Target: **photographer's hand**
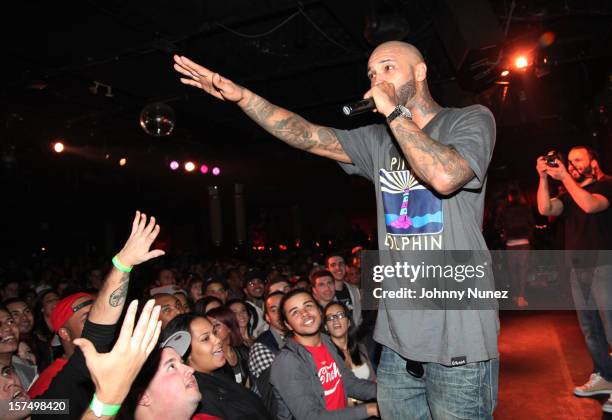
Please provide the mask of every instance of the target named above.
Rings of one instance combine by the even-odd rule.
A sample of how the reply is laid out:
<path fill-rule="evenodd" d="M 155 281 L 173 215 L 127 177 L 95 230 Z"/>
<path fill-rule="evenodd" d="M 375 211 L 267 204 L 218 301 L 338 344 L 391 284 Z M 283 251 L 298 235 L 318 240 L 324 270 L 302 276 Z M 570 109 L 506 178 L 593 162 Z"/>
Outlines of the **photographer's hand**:
<path fill-rule="evenodd" d="M 536 169 L 540 177 L 540 178 L 545 179 L 548 175 L 547 170 L 548 172 L 549 167 L 546 162 L 546 160 L 544 156 L 540 156 L 537 160 L 536 167 Z"/>
<path fill-rule="evenodd" d="M 555 162 L 558 166 L 556 167 L 548 166 L 547 171 L 548 175 L 552 177 L 554 179 L 563 182 L 566 178 L 570 176 L 563 162 L 556 158 Z"/>
<path fill-rule="evenodd" d="M 541 215 L 548 216 L 559 216 L 563 210 L 563 204 L 559 199 L 550 197 L 548 176 L 554 177 L 553 172 L 555 175 L 566 169 L 559 160 L 556 161 L 560 166 L 556 168 L 547 165 L 545 157 L 541 156 L 537 160 L 536 168 L 539 174 L 540 178 L 537 194 L 537 200 L 538 210 Z"/>

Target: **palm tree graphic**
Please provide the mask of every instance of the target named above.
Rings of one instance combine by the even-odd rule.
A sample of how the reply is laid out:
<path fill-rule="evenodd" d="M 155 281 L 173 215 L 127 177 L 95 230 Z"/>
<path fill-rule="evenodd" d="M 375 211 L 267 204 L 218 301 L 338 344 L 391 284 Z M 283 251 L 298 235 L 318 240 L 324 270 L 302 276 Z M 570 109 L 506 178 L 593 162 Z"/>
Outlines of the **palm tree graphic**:
<path fill-rule="evenodd" d="M 394 228 L 407 229 L 413 225 L 411 218 L 407 214 L 408 203 L 411 189 L 419 185 L 418 180 L 414 177 L 410 171 L 397 171 L 389 172 L 381 168 L 380 173 L 381 190 L 384 192 L 394 194 L 403 194 L 402 199 L 402 203 L 400 209 L 399 217 L 389 224 Z"/>

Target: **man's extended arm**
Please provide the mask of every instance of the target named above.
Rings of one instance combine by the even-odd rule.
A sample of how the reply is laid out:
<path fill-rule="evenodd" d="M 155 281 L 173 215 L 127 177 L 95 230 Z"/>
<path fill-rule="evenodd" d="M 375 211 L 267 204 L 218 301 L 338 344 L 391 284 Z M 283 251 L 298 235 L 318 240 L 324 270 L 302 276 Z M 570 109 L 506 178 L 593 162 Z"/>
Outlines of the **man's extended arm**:
<path fill-rule="evenodd" d="M 603 195 L 591 193 L 579 186 L 569 174 L 564 177 L 562 181 L 567 191 L 579 207 L 585 212 L 591 214 L 600 212 L 606 210 L 610 204 L 607 198 L 606 199 Z"/>
<path fill-rule="evenodd" d="M 280 107 L 276 106 L 245 88 L 182 56 L 174 56 L 175 70 L 182 74 L 181 83 L 199 88 L 221 100 L 238 104 L 243 111 L 254 121 L 275 137 L 296 148 L 345 163 L 352 163 L 332 129 L 313 124 L 298 115 Z"/>
<path fill-rule="evenodd" d="M 122 271 L 113 266 L 106 279 L 96 299 L 89 316 L 89 320 L 95 324 L 112 325 L 117 323 L 121 315 L 127 295 L 129 283 L 129 274 Z M 131 267 L 164 254 L 161 250 L 148 251 L 159 233 L 160 227 L 156 225 L 155 218 L 151 217 L 148 224 L 146 215 L 137 211 L 133 221 L 132 230 L 130 236 L 122 249 L 117 255 L 119 261 L 123 266 Z"/>
<path fill-rule="evenodd" d="M 310 152 L 314 154 L 346 163 L 353 163 L 343 149 L 333 130 L 327 127 L 312 124 L 297 114 L 272 104 L 263 98 L 242 87 L 244 98 L 237 103 L 249 117 L 272 135 L 293 147 Z"/>
<path fill-rule="evenodd" d="M 442 144 L 432 139 L 413 122 L 404 118 L 397 118 L 389 124 L 391 129 L 412 169 L 420 179 L 431 186 L 439 193 L 443 195 L 448 195 L 461 188 L 474 177 L 474 172 L 464 158 L 453 148 Z"/>

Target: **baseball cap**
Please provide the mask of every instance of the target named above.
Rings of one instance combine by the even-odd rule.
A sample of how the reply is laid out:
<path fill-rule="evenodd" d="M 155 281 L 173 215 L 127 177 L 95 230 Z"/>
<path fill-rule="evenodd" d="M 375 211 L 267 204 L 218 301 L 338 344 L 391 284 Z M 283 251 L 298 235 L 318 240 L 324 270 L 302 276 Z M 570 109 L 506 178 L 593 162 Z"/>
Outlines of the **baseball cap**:
<path fill-rule="evenodd" d="M 87 293 L 80 292 L 68 296 L 59 301 L 53 310 L 50 316 L 50 320 L 53 332 L 56 332 L 65 325 L 65 324 L 73 315 L 75 313 L 81 309 L 94 303 L 94 297 Z M 74 302 L 78 299 L 83 297 L 90 298 L 85 301 L 73 307 Z"/>
<path fill-rule="evenodd" d="M 160 350 L 168 347 L 173 349 L 182 357 L 186 354 L 191 344 L 191 336 L 189 332 L 185 331 L 177 331 L 169 336 L 169 337 L 160 344 Z"/>

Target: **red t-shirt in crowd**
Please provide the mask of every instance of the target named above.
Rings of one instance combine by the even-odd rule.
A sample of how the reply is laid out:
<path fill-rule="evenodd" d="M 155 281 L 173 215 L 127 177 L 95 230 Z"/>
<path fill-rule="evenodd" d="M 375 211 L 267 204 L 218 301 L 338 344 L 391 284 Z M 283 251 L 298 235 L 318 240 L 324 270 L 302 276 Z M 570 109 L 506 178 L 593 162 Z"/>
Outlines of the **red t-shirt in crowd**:
<path fill-rule="evenodd" d="M 45 392 L 49 387 L 54 377 L 61 371 L 68 361 L 67 359 L 61 357 L 57 359 L 42 372 L 37 380 L 31 386 L 27 393 L 31 398 L 37 397 Z"/>
<path fill-rule="evenodd" d="M 214 416 L 206 414 L 198 413 L 193 416 L 191 420 L 222 420 L 221 418 Z"/>
<path fill-rule="evenodd" d="M 339 368 L 326 346 L 322 342 L 318 347 L 304 346 L 312 355 L 316 365 L 319 378 L 323 387 L 326 400 L 326 410 L 346 409 L 346 398 L 342 379 Z"/>

